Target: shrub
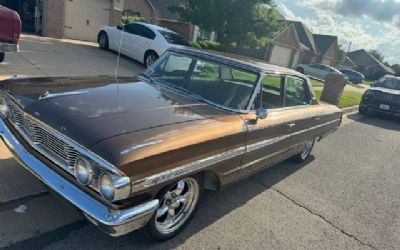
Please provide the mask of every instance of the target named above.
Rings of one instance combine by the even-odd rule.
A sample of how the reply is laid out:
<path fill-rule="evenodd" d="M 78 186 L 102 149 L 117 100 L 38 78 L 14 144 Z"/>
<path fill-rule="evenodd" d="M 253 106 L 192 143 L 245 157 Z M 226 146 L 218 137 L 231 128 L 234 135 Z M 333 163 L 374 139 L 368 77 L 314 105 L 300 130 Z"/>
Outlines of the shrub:
<path fill-rule="evenodd" d="M 225 51 L 225 49 L 223 45 L 217 42 L 215 42 L 207 40 L 202 40 L 204 41 L 199 41 L 197 42 L 199 46 L 203 49 L 209 50 L 224 51 Z"/>

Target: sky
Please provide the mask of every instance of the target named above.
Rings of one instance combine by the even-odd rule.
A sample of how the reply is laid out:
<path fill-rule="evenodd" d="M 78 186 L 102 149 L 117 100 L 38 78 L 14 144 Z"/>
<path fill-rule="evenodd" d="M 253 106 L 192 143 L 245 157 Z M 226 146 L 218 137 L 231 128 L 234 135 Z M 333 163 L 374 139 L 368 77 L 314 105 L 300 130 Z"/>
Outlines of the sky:
<path fill-rule="evenodd" d="M 352 43 L 350 51 L 358 49 L 377 49 L 383 53 L 385 60 L 391 64 L 400 63 L 400 0 L 275 0 L 279 10 L 283 14 L 286 19 L 301 21 L 314 33 L 333 35 L 338 36 L 339 42 L 347 52 L 350 42 Z"/>

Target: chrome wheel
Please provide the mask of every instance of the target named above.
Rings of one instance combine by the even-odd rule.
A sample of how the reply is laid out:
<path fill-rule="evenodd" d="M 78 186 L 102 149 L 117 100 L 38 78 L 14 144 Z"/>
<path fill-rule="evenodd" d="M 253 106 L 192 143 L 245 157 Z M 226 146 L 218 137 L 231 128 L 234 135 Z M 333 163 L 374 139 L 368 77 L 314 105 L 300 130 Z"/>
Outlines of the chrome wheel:
<path fill-rule="evenodd" d="M 163 196 L 160 201 L 160 206 L 155 215 L 155 227 L 158 232 L 165 235 L 173 233 L 181 228 L 190 217 L 194 210 L 197 204 L 199 197 L 200 188 L 198 183 L 195 179 L 191 178 L 188 178 L 181 180 L 170 188 Z"/>
<path fill-rule="evenodd" d="M 312 150 L 314 143 L 314 141 L 310 141 L 306 143 L 302 152 L 301 151 L 301 155 L 300 155 L 303 160 L 307 158 L 310 154 Z"/>

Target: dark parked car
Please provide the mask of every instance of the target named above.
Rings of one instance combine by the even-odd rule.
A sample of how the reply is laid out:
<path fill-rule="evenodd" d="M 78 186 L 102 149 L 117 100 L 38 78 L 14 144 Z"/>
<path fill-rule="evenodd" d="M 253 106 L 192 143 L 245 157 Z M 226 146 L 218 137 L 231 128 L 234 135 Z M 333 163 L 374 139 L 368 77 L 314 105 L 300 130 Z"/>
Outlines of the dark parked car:
<path fill-rule="evenodd" d="M 389 76 L 385 76 L 379 80 L 374 83 L 372 88 L 368 89 L 364 94 L 361 103 L 359 107 L 359 114 L 367 114 L 378 113 L 391 115 L 395 116 L 400 117 L 400 77 Z"/>
<path fill-rule="evenodd" d="M 355 84 L 359 84 L 363 83 L 365 79 L 364 75 L 359 72 L 352 70 L 344 69 L 340 70 L 340 71 L 348 77 L 348 81 Z"/>
<path fill-rule="evenodd" d="M 307 77 L 295 71 L 255 61 L 235 59 L 227 55 L 218 55 L 192 49 L 171 48 L 144 73 L 136 78 L 95 77 L 91 78 L 42 78 L 6 80 L 0 84 L 0 137 L 4 140 L 20 163 L 62 197 L 79 209 L 88 220 L 110 235 L 119 236 L 145 226 L 151 237 L 157 240 L 166 240 L 178 233 L 190 220 L 198 205 L 203 189 L 218 190 L 222 187 L 289 158 L 302 162 L 308 158 L 316 141 L 334 132 L 341 123 L 342 111 L 335 106 L 317 102 Z"/>
<path fill-rule="evenodd" d="M 1 5 L 0 6 L 0 63 L 4 61 L 6 51 L 7 52 L 14 52 L 18 51 L 18 42 L 20 37 L 21 27 L 21 21 L 18 13 Z"/>

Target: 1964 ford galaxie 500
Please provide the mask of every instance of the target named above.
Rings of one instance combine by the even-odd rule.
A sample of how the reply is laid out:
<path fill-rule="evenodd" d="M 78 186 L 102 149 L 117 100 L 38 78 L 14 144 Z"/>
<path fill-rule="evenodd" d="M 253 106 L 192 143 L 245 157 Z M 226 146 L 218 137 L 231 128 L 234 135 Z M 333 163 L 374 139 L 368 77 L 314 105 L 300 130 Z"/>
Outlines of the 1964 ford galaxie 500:
<path fill-rule="evenodd" d="M 84 214 L 88 220 L 110 235 L 119 236 L 144 226 L 154 240 L 166 240 L 178 233 L 190 221 L 198 204 L 203 189 L 217 190 L 224 186 L 289 158 L 304 162 L 309 156 L 315 141 L 335 131 L 341 123 L 342 113 L 336 106 L 317 103 L 307 77 L 295 71 L 245 59 L 237 59 L 227 55 L 218 55 L 186 48 L 174 48 L 169 50 L 147 71 L 135 78 L 115 78 L 104 77 L 82 78 L 40 78 L 7 80 L 0 83 L 0 135 L 18 161 L 57 194 L 72 204 Z"/>

